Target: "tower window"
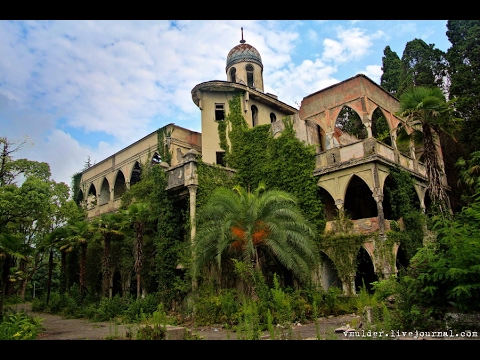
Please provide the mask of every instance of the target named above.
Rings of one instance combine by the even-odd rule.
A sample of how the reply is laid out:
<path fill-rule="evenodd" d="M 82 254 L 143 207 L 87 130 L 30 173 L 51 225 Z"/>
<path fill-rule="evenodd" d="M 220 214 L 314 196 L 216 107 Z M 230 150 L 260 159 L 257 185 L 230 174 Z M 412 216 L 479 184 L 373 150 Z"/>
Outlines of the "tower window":
<path fill-rule="evenodd" d="M 256 106 L 254 105 L 253 104 L 251 108 L 252 116 L 252 126 L 254 127 L 258 125 L 258 110 Z"/>
<path fill-rule="evenodd" d="M 247 78 L 247 85 L 250 87 L 254 87 L 254 69 L 252 65 L 248 65 L 246 66 Z"/>
<path fill-rule="evenodd" d="M 270 117 L 271 123 L 274 123 L 276 120 L 276 115 L 272 112 L 271 114 L 270 112 Z"/>
<path fill-rule="evenodd" d="M 215 104 L 215 120 L 217 121 L 221 121 L 225 120 L 225 115 L 224 104 Z"/>
<path fill-rule="evenodd" d="M 232 67 L 234 68 L 231 68 L 230 73 L 230 81 L 232 82 L 236 82 L 236 68 Z"/>

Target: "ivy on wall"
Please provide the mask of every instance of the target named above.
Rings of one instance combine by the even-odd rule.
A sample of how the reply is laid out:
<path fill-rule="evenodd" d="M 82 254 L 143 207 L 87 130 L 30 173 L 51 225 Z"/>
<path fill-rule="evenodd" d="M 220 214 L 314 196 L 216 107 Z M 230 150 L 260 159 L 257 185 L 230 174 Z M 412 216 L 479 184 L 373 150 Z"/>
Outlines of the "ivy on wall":
<path fill-rule="evenodd" d="M 161 159 L 161 161 L 165 162 L 171 165 L 171 162 L 173 154 L 171 150 L 170 152 L 166 143 L 166 139 L 171 137 L 172 133 L 173 133 L 173 129 L 169 130 L 168 131 L 166 127 L 163 127 L 157 130 L 157 151 Z"/>
<path fill-rule="evenodd" d="M 414 188 L 414 182 L 413 178 L 410 174 L 396 166 L 390 168 L 391 184 L 385 189 L 385 193 L 388 197 L 392 208 L 392 218 L 401 220 L 400 223 L 393 222 L 391 225 L 392 230 L 387 233 L 388 238 L 400 244 L 400 248 L 405 252 L 407 263 L 411 259 L 418 249 L 422 247 L 425 234 L 425 216 L 421 210 L 417 208 L 416 202 L 413 200 L 418 198 Z"/>
<path fill-rule="evenodd" d="M 289 192 L 296 197 L 303 212 L 308 221 L 313 224 L 318 232 L 323 232 L 325 225 L 323 206 L 317 181 L 313 174 L 315 167 L 315 146 L 306 144 L 297 138 L 295 132 L 291 118 L 287 117 L 283 119 L 284 129 L 278 137 L 274 138 L 269 124 L 249 128 L 241 110 L 241 98 L 238 93 L 229 102 L 229 114 L 219 130 L 220 140 L 220 145 L 227 144 L 227 135 L 230 142 L 230 147 L 222 147 L 226 152 L 225 158 L 229 167 L 236 170 L 234 182 L 248 189 L 255 189 L 260 182 L 264 182 L 269 189 L 277 189 Z"/>

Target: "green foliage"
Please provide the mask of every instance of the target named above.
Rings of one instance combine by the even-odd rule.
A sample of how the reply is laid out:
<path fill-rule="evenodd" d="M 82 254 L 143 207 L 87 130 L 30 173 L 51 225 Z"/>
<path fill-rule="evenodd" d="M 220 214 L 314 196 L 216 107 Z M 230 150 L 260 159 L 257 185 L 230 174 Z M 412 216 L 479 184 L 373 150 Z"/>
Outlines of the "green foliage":
<path fill-rule="evenodd" d="M 365 241 L 368 235 L 340 232 L 329 232 L 320 236 L 319 249 L 322 251 L 332 260 L 338 275 L 342 282 L 346 282 L 352 274 L 355 274 L 357 266 L 356 262 L 357 256 L 361 246 Z"/>
<path fill-rule="evenodd" d="M 82 172 L 76 172 L 72 177 L 72 181 L 71 188 L 73 192 L 73 194 L 72 198 L 75 203 L 79 206 L 80 206 L 83 200 L 80 185 L 80 181 L 82 176 Z"/>
<path fill-rule="evenodd" d="M 0 340 L 35 340 L 43 328 L 41 324 L 42 320 L 38 318 L 33 318 L 27 315 L 23 312 L 14 312 L 6 313 L 3 319 L 0 323 Z"/>
<path fill-rule="evenodd" d="M 465 119 L 461 132 L 461 138 L 462 142 L 466 147 L 468 152 L 471 152 L 480 150 L 480 109 L 479 105 L 480 87 L 480 45 L 478 41 L 480 34 L 480 20 L 448 20 L 446 34 L 451 45 L 447 52 L 447 56 L 449 67 L 449 75 L 451 84 L 449 90 L 451 98 L 456 97 L 455 107 L 458 116 Z"/>
<path fill-rule="evenodd" d="M 393 95 L 395 95 L 398 91 L 400 86 L 402 66 L 402 63 L 396 52 L 391 50 L 390 46 L 386 46 L 384 50 L 384 55 L 382 58 L 382 72 L 380 85 Z"/>
<path fill-rule="evenodd" d="M 259 315 L 257 302 L 247 299 L 246 298 L 242 305 L 239 315 L 239 319 L 238 324 L 235 328 L 237 333 L 237 339 L 242 340 L 259 340 L 262 334 L 262 328 Z"/>
<path fill-rule="evenodd" d="M 399 92 L 401 95 L 408 89 L 412 87 L 430 87 L 435 86 L 439 89 L 443 88 L 443 80 L 446 75 L 446 66 L 445 53 L 436 48 L 434 44 L 426 44 L 422 39 L 414 39 L 406 44 L 401 60 L 402 66 L 401 78 Z"/>
<path fill-rule="evenodd" d="M 286 192 L 277 190 L 266 190 L 262 184 L 253 192 L 249 192 L 239 186 L 234 187 L 234 189 L 218 188 L 213 192 L 210 200 L 197 214 L 197 229 L 194 245 L 195 261 L 194 268 L 197 275 L 206 266 L 212 263 L 217 265 L 221 270 L 223 258 L 233 256 L 248 263 L 253 263 L 256 269 L 263 269 L 268 259 L 275 259 L 292 272 L 301 281 L 306 280 L 316 262 L 316 255 L 313 242 L 314 232 L 300 212 L 295 198 Z"/>
<path fill-rule="evenodd" d="M 143 323 L 140 327 L 136 335 L 136 340 L 165 340 L 167 336 L 167 316 L 164 307 L 161 302 L 153 313 L 151 317 L 147 317 Z"/>
<path fill-rule="evenodd" d="M 354 136 L 360 139 L 363 139 L 367 137 L 367 132 L 366 128 L 357 112 L 348 106 L 344 106 L 341 110 L 338 116 L 336 121 L 335 126 L 343 132 Z"/>
<path fill-rule="evenodd" d="M 162 162 L 165 162 L 171 165 L 172 156 L 173 156 L 172 152 L 168 149 L 167 139 L 170 138 L 173 131 L 173 129 L 168 130 L 166 126 L 157 130 L 157 151 L 159 155 Z"/>

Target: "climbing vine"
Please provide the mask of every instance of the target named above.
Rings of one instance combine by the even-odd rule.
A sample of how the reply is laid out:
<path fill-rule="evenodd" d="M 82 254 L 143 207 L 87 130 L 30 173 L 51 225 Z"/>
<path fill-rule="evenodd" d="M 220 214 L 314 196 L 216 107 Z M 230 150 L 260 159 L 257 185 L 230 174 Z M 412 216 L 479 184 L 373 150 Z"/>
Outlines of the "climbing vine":
<path fill-rule="evenodd" d="M 369 235 L 353 233 L 353 223 L 342 208 L 338 213 L 332 224 L 332 229 L 324 233 L 319 236 L 319 250 L 327 254 L 332 261 L 339 277 L 344 283 L 348 283 L 350 277 L 356 273 L 357 265 L 357 255 L 362 245 L 367 239 Z"/>
<path fill-rule="evenodd" d="M 392 210 L 392 218 L 401 220 L 398 222 L 392 222 L 391 229 L 387 234 L 388 238 L 395 242 L 400 243 L 400 248 L 405 252 L 407 263 L 411 259 L 418 249 L 422 247 L 425 234 L 425 216 L 417 207 L 414 199 L 417 199 L 417 195 L 414 189 L 414 180 L 410 174 L 396 166 L 390 169 L 391 183 L 385 187 L 385 193 L 390 202 Z"/>
<path fill-rule="evenodd" d="M 250 189 L 256 188 L 260 182 L 264 182 L 269 189 L 276 189 L 289 192 L 297 198 L 299 205 L 308 221 L 313 224 L 318 232 L 322 232 L 325 226 L 323 207 L 317 182 L 313 174 L 315 167 L 315 147 L 304 143 L 296 137 L 292 119 L 288 116 L 282 120 L 284 128 L 280 135 L 274 138 L 269 124 L 249 128 L 242 114 L 240 99 L 240 95 L 236 94 L 229 103 L 230 111 L 226 118 L 230 130 L 228 134 L 218 133 L 221 139 L 228 135 L 230 142 L 230 152 L 227 152 L 225 158 L 228 166 L 235 169 L 235 182 L 245 188 Z M 222 144 L 227 140 L 221 140 Z"/>
<path fill-rule="evenodd" d="M 167 163 L 171 165 L 172 156 L 173 156 L 172 152 L 168 150 L 168 147 L 165 140 L 168 138 L 170 138 L 172 133 L 173 133 L 173 129 L 167 130 L 167 127 L 163 127 L 157 130 L 157 151 L 162 161 Z"/>

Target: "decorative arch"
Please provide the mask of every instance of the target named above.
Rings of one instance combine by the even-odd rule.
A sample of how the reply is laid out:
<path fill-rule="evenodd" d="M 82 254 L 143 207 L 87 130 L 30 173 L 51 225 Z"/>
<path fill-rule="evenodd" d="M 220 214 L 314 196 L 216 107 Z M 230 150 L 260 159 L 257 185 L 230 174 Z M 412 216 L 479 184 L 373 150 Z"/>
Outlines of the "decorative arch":
<path fill-rule="evenodd" d="M 114 200 L 118 199 L 125 193 L 126 189 L 126 183 L 124 175 L 122 171 L 118 170 L 114 185 Z"/>
<path fill-rule="evenodd" d="M 141 180 L 141 167 L 139 162 L 137 160 L 134 164 L 130 178 L 130 187 L 137 183 Z"/>
<path fill-rule="evenodd" d="M 89 189 L 87 193 L 87 196 L 91 196 L 92 195 L 96 197 L 97 196 L 97 192 L 94 184 L 92 183 L 91 182 Z"/>
<path fill-rule="evenodd" d="M 320 250 L 320 257 L 322 266 L 321 269 L 321 283 L 324 290 L 326 291 L 332 286 L 337 288 L 342 289 L 342 282 L 336 270 L 335 266 L 333 262 L 327 254 Z"/>
<path fill-rule="evenodd" d="M 378 281 L 378 277 L 375 270 L 374 262 L 371 255 L 363 244 L 360 248 L 356 258 L 357 270 L 355 277 L 355 289 L 358 293 L 362 289 L 364 283 L 366 288 L 369 293 L 373 293 L 373 286 L 370 284 L 375 281 Z"/>
<path fill-rule="evenodd" d="M 337 208 L 335 204 L 335 201 L 333 197 L 327 189 L 320 185 L 319 190 L 320 196 L 324 205 L 324 213 L 325 219 L 326 221 L 330 221 L 334 220 L 334 219 L 337 214 Z"/>
<path fill-rule="evenodd" d="M 383 112 L 380 107 L 376 107 L 372 114 L 372 125 L 371 123 L 372 136 L 378 140 L 392 147 L 391 130 L 387 118 Z"/>
<path fill-rule="evenodd" d="M 378 216 L 377 205 L 372 195 L 372 191 L 364 180 L 355 174 L 354 173 L 349 180 L 345 195 L 344 206 L 345 210 L 352 220 L 375 217 Z"/>
<path fill-rule="evenodd" d="M 335 128 L 337 129 L 337 133 L 336 137 L 340 144 L 340 145 L 352 142 L 356 140 L 363 139 L 367 138 L 368 135 L 367 130 L 361 119 L 360 115 L 353 109 L 347 105 L 344 105 L 341 109 L 336 119 L 335 124 Z"/>
<path fill-rule="evenodd" d="M 270 114 L 270 119 L 271 123 L 277 122 L 276 121 L 276 116 L 272 111 Z"/>
<path fill-rule="evenodd" d="M 100 193 L 99 201 L 99 205 L 103 205 L 108 203 L 110 200 L 110 186 L 108 181 L 107 178 L 104 178 L 101 186 Z"/>
<path fill-rule="evenodd" d="M 236 82 L 236 68 L 234 67 L 233 66 L 230 70 L 230 74 L 229 72 L 230 77 L 230 81 L 232 82 Z"/>
<path fill-rule="evenodd" d="M 251 106 L 252 120 L 252 127 L 254 127 L 258 125 L 258 108 L 254 105 Z"/>
<path fill-rule="evenodd" d="M 159 152 L 155 152 L 152 157 L 150 164 L 153 166 L 154 165 L 160 164 L 162 161 L 162 160 L 159 154 L 157 153 Z"/>

